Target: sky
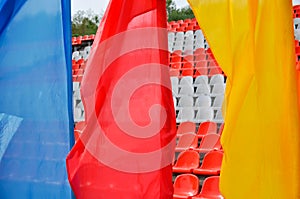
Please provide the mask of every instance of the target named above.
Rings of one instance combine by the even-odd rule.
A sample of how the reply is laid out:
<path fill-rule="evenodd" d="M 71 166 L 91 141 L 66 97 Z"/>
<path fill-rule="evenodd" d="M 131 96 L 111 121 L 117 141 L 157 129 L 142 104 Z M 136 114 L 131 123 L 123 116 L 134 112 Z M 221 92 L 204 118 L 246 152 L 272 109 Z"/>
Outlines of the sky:
<path fill-rule="evenodd" d="M 81 10 L 86 10 L 90 9 L 95 13 L 97 14 L 104 13 L 109 1 L 110 0 L 71 0 L 71 6 L 72 14 L 76 13 L 76 11 Z M 183 7 L 188 6 L 187 0 L 174 0 L 174 3 L 175 1 L 177 7 L 179 8 Z M 300 0 L 293 0 L 293 4 L 296 5 L 300 5 Z"/>
<path fill-rule="evenodd" d="M 110 0 L 71 0 L 71 6 L 72 14 L 76 13 L 76 11 L 81 10 L 86 10 L 90 9 L 95 12 L 93 13 L 101 14 L 99 13 L 104 13 L 105 10 L 109 1 Z M 180 8 L 186 6 L 188 6 L 187 0 L 174 0 L 174 3 L 175 1 L 177 7 Z"/>

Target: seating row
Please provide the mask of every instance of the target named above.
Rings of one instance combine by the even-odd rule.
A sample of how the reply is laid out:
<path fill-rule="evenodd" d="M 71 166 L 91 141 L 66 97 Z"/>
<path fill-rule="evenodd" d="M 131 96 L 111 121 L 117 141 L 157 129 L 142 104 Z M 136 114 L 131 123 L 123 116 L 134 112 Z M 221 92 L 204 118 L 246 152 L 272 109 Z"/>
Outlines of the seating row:
<path fill-rule="evenodd" d="M 196 128 L 196 123 L 190 121 L 186 121 L 179 124 L 177 128 L 177 136 L 179 137 L 184 134 L 187 133 L 191 133 L 196 134 L 199 138 L 203 138 L 204 135 L 209 134 L 217 134 L 221 135 L 224 127 L 224 123 L 221 123 L 218 128 L 218 124 L 216 122 L 210 121 L 205 121 L 200 123 L 197 129 Z"/>
<path fill-rule="evenodd" d="M 198 97 L 201 95 L 215 96 L 224 94 L 225 92 L 226 84 L 224 83 L 211 84 L 199 83 L 201 84 L 187 85 L 180 85 L 172 84 L 172 88 L 173 96 L 177 97 L 184 96 L 189 96 Z"/>
<path fill-rule="evenodd" d="M 201 189 L 200 190 L 200 185 L 201 185 L 197 176 L 193 174 L 182 174 L 177 176 L 175 180 L 173 185 L 174 189 L 173 199 L 224 199 L 224 198 L 221 194 L 219 188 L 219 176 L 211 176 L 206 178 L 203 182 Z"/>
<path fill-rule="evenodd" d="M 204 158 L 203 159 L 201 163 L 200 159 L 200 155 L 197 151 L 191 150 L 187 150 L 182 152 L 181 152 L 178 157 L 178 158 L 172 168 L 173 169 L 173 173 L 193 173 L 197 175 L 205 176 L 209 176 L 220 175 L 221 166 L 222 162 L 223 155 L 223 151 L 211 151 L 205 154 Z"/>
<path fill-rule="evenodd" d="M 207 153 L 214 150 L 221 150 L 222 148 L 220 142 L 220 136 L 219 134 L 211 133 L 206 134 L 201 138 L 197 137 L 199 136 L 193 133 L 184 133 L 186 134 L 182 134 L 178 139 L 178 141 L 175 148 L 175 152 L 180 152 L 188 150 L 192 150 L 196 151 L 200 153 Z M 201 142 L 200 143 L 200 144 L 197 143 Z"/>
<path fill-rule="evenodd" d="M 87 35 L 75 37 L 72 37 L 72 45 L 81 45 L 83 41 L 93 41 L 95 37 L 95 35 L 93 34 L 91 35 Z"/>
<path fill-rule="evenodd" d="M 200 84 L 205 84 L 213 86 L 213 85 L 218 84 L 225 84 L 225 82 L 226 80 L 224 75 L 222 74 L 217 74 L 210 77 L 206 75 L 202 75 L 198 76 L 195 78 L 192 77 L 194 76 L 185 76 L 180 78 L 171 76 L 170 78 L 172 86 L 179 86 L 190 85 L 196 87 Z"/>
<path fill-rule="evenodd" d="M 206 107 L 221 108 L 223 103 L 224 98 L 224 94 L 216 95 L 217 96 L 212 96 L 201 94 L 198 97 L 186 96 L 173 97 L 173 99 L 175 110 L 179 110 L 183 108 L 189 107 L 193 107 L 194 109 L 198 109 L 202 107 Z"/>

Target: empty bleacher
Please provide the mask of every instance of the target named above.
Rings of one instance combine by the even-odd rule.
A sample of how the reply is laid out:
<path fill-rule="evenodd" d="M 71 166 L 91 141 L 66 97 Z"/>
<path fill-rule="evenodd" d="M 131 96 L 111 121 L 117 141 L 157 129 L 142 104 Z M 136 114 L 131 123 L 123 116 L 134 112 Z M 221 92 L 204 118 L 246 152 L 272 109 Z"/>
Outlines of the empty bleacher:
<path fill-rule="evenodd" d="M 175 156 L 173 164 L 174 194 L 174 198 L 223 198 L 220 193 L 218 184 L 223 153 L 220 141 L 220 137 L 224 127 L 224 121 L 222 111 L 222 107 L 226 85 L 226 76 L 219 66 L 195 18 L 185 20 L 173 21 L 168 23 L 168 36 L 169 58 L 170 80 L 172 88 L 174 106 L 176 114 L 177 130 L 177 142 Z M 92 43 L 95 35 L 90 36 L 76 37 L 72 38 L 73 50 L 72 58 L 73 60 L 73 81 L 74 119 L 76 123 L 75 134 L 77 138 L 82 129 L 80 127 L 84 120 L 84 109 L 80 95 L 80 85 L 85 69 L 85 64 L 90 52 Z M 300 55 L 300 6 L 294 6 L 294 21 L 296 56 L 297 65 L 299 65 Z"/>

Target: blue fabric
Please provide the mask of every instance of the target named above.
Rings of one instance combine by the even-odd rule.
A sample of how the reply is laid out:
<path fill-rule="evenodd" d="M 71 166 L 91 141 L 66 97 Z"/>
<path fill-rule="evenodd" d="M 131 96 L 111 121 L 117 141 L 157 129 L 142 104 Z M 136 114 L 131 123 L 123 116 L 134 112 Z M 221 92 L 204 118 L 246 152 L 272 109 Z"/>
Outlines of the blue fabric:
<path fill-rule="evenodd" d="M 65 158 L 74 142 L 73 137 L 72 93 L 71 48 L 70 0 L 0 0 L 0 117 L 0 151 L 3 155 L 0 161 L 0 199 L 37 199 L 50 198 L 65 199 L 72 198 L 72 192 L 68 182 L 65 163 Z"/>

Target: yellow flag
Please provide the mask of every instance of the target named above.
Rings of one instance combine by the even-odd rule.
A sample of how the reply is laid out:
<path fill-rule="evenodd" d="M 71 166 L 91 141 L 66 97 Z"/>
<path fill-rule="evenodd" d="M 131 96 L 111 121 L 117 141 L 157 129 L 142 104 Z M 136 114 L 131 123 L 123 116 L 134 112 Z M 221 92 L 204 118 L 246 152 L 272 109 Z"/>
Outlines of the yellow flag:
<path fill-rule="evenodd" d="M 220 187 L 222 193 L 226 199 L 300 199 L 299 144 L 300 131 L 299 126 L 299 111 L 297 101 L 295 58 L 292 12 L 292 0 L 188 0 L 218 62 L 227 76 L 227 85 L 225 107 L 225 126 L 221 140 L 225 154 L 222 165 Z"/>

